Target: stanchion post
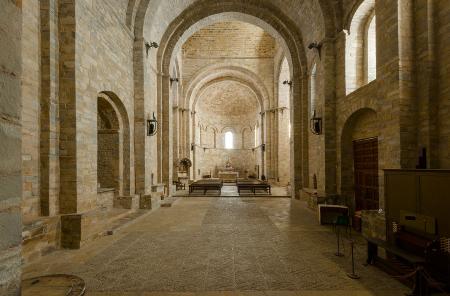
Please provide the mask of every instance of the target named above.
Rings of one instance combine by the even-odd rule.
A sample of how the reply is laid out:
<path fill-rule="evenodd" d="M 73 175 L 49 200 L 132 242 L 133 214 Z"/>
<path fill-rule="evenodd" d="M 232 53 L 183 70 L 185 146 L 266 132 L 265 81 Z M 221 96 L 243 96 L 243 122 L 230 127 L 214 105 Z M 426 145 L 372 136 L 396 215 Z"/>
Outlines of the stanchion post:
<path fill-rule="evenodd" d="M 355 273 L 355 269 L 354 254 L 354 240 L 350 240 L 351 250 L 351 254 L 352 268 L 352 272 L 347 274 L 348 277 L 352 279 L 358 279 L 361 277 Z"/>
<path fill-rule="evenodd" d="M 343 257 L 345 255 L 340 252 L 340 230 L 339 225 L 336 225 L 337 244 L 337 253 L 336 251 L 335 256 L 339 257 Z"/>

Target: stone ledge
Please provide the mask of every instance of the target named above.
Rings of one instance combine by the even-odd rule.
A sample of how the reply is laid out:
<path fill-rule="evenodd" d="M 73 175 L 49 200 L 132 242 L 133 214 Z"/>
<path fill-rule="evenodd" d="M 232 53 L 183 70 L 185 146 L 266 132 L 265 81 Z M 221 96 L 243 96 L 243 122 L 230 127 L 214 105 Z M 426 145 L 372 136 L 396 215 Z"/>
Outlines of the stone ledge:
<path fill-rule="evenodd" d="M 103 235 L 104 235 L 107 230 L 108 226 L 116 220 L 121 218 L 134 210 L 120 209 L 114 209 L 110 210 L 103 208 L 98 208 L 86 212 L 80 213 L 61 215 L 61 248 L 78 249 L 84 245 L 87 242 Z"/>
<path fill-rule="evenodd" d="M 114 198 L 113 206 L 114 208 L 129 209 L 138 209 L 139 207 L 139 198 L 136 196 L 118 196 Z"/>
<path fill-rule="evenodd" d="M 38 219 L 31 221 L 24 225 L 22 233 L 22 256 L 25 262 L 28 262 L 36 259 L 58 248 L 59 244 L 60 228 L 60 216 L 53 216 L 49 217 L 39 217 Z"/>

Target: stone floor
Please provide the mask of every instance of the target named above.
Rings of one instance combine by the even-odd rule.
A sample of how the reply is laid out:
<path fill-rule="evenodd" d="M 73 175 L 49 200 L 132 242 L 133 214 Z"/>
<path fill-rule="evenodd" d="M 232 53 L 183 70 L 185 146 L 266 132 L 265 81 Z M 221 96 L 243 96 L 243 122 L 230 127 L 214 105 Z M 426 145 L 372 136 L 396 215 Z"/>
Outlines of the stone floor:
<path fill-rule="evenodd" d="M 67 273 L 81 276 L 87 283 L 87 295 L 196 295 L 227 296 L 236 295 L 285 296 L 334 295 L 402 295 L 407 289 L 401 284 L 376 268 L 363 266 L 365 248 L 362 239 L 356 238 L 357 273 L 361 276 L 361 280 L 350 280 L 345 273 L 350 272 L 350 261 L 348 241 L 344 241 L 344 257 L 334 257 L 336 237 L 329 227 L 318 225 L 315 214 L 306 208 L 302 202 L 283 198 L 231 198 L 191 197 L 178 199 L 170 208 L 162 208 L 145 216 L 112 236 L 103 237 L 76 251 L 63 250 L 55 252 L 34 263 L 24 267 L 24 278 L 53 273 Z"/>

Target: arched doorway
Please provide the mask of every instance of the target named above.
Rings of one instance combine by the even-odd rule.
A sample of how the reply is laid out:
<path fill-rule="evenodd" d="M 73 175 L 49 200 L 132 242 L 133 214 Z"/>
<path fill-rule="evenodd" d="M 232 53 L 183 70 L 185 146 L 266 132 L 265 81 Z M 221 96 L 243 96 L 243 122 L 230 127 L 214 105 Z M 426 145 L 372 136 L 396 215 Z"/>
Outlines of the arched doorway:
<path fill-rule="evenodd" d="M 355 212 L 363 210 L 371 210 L 379 208 L 379 179 L 380 175 L 379 170 L 378 144 L 379 128 L 377 118 L 377 114 L 373 109 L 367 108 L 356 110 L 347 120 L 342 133 L 341 148 L 341 194 L 347 199 L 347 203 L 352 207 Z"/>

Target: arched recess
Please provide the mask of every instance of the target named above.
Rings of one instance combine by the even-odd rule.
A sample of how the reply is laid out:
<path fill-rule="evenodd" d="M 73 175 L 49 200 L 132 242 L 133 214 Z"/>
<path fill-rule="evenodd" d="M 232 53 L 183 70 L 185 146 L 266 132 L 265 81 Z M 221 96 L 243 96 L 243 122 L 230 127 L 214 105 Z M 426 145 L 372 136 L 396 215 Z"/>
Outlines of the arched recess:
<path fill-rule="evenodd" d="M 199 119 L 197 112 L 197 102 L 203 92 L 204 92 L 211 86 L 222 81 L 233 81 L 247 88 L 253 93 L 259 104 L 258 110 L 262 113 L 269 106 L 270 96 L 264 84 L 254 72 L 239 66 L 222 64 L 210 65 L 199 70 L 188 83 L 186 89 L 184 96 L 184 108 L 192 111 L 193 116 L 192 116 L 184 123 L 188 126 L 195 126 L 195 122 Z M 216 147 L 223 147 L 223 132 L 216 133 Z M 242 147 L 242 137 L 235 138 L 235 143 L 239 143 Z M 196 156 L 193 152 L 191 156 L 194 160 Z M 188 147 L 190 143 L 185 143 L 186 147 Z M 262 134 L 258 134 L 259 138 L 261 138 Z M 259 166 L 263 167 L 262 162 Z M 264 140 L 260 139 L 258 140 L 261 142 Z M 234 133 L 237 136 L 236 130 Z"/>
<path fill-rule="evenodd" d="M 253 140 L 252 133 L 254 132 L 252 127 L 246 127 L 241 130 L 241 148 L 244 149 L 250 149 L 255 147 L 254 142 L 254 138 Z"/>
<path fill-rule="evenodd" d="M 115 187 L 119 196 L 128 196 L 131 194 L 130 177 L 132 173 L 130 163 L 131 165 L 130 152 L 130 125 L 128 115 L 125 107 L 117 95 L 109 91 L 105 91 L 98 94 L 98 101 L 99 103 L 98 108 L 110 108 L 114 113 L 117 119 L 117 124 L 111 128 L 117 130 L 118 163 L 113 165 L 117 167 L 118 171 L 116 177 L 117 187 Z"/>
<path fill-rule="evenodd" d="M 373 205 L 379 206 L 380 202 L 379 188 L 380 186 L 379 152 L 378 138 L 380 135 L 380 128 L 377 119 L 377 114 L 375 110 L 370 108 L 361 108 L 352 113 L 345 122 L 342 130 L 341 137 L 340 157 L 341 161 L 340 172 L 341 177 L 340 181 L 341 195 L 347 200 L 347 204 L 354 210 L 362 210 L 361 206 L 354 200 L 358 194 L 359 179 L 361 175 L 355 179 L 355 170 L 360 174 L 365 175 L 366 180 L 363 180 L 375 189 L 369 193 L 377 194 L 376 201 L 370 202 L 370 206 L 362 206 L 367 208 L 374 209 Z M 355 167 L 355 157 L 361 157 L 357 155 L 359 152 L 354 150 L 361 146 L 360 144 L 366 145 L 370 151 L 364 151 L 369 153 L 365 160 L 369 158 L 370 153 L 373 153 L 371 157 L 376 157 L 376 159 L 367 160 L 367 164 L 374 163 L 377 171 L 375 175 L 370 166 L 367 172 L 362 171 Z"/>

